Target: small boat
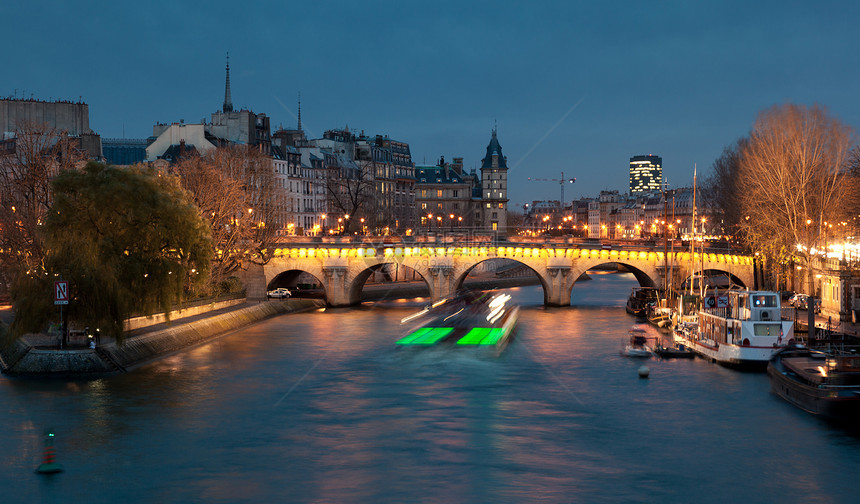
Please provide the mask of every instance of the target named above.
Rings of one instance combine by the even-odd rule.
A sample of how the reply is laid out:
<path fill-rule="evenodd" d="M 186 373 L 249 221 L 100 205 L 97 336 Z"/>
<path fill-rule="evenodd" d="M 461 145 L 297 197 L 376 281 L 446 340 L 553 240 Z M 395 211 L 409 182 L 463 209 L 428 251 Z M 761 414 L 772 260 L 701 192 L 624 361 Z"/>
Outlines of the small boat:
<path fill-rule="evenodd" d="M 714 303 L 715 307 L 709 309 L 707 304 L 697 312 L 698 323 L 688 322 L 677 324 L 673 330 L 674 341 L 691 348 L 702 357 L 729 367 L 740 367 L 764 371 L 773 354 L 793 341 L 794 321 L 782 319 L 778 293 L 767 291 L 729 291 Z"/>
<path fill-rule="evenodd" d="M 653 352 L 657 355 L 663 358 L 691 358 L 695 357 L 695 352 L 691 349 L 680 343 L 676 343 L 670 346 L 664 346 L 661 342 L 655 345 Z"/>
<path fill-rule="evenodd" d="M 845 354 L 836 354 L 817 351 L 798 345 L 791 345 L 774 354 L 767 367 L 767 372 L 770 379 L 772 391 L 790 403 L 808 412 L 827 418 L 841 420 L 849 419 L 854 420 L 860 419 L 860 355 L 855 353 Z"/>
<path fill-rule="evenodd" d="M 450 298 L 443 299 L 417 313 L 404 318 L 400 323 L 406 323 L 417 319 L 424 322 L 395 343 L 399 347 L 424 347 L 440 345 L 449 345 L 459 348 L 469 347 L 494 348 L 499 354 L 512 339 L 518 319 L 519 307 L 507 305 L 512 296 L 506 293 L 492 292 L 478 292 L 466 291 Z"/>
<path fill-rule="evenodd" d="M 623 347 L 621 351 L 622 356 L 633 357 L 646 358 L 654 354 L 652 350 L 647 344 L 647 333 L 642 329 L 634 328 L 629 330 L 629 340 Z"/>
<path fill-rule="evenodd" d="M 669 329 L 672 324 L 673 309 L 668 304 L 668 299 L 659 299 L 648 305 L 647 316 L 647 321 L 661 329 Z"/>
<path fill-rule="evenodd" d="M 657 288 L 649 287 L 634 287 L 626 303 L 626 312 L 637 317 L 646 317 L 648 313 L 648 306 L 659 299 L 659 291 Z"/>

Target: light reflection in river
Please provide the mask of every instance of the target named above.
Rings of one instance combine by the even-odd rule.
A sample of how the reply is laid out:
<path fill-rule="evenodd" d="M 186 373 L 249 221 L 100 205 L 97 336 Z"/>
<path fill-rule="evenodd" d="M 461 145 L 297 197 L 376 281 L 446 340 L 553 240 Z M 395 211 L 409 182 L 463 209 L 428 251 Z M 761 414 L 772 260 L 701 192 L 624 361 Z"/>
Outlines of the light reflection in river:
<path fill-rule="evenodd" d="M 796 410 L 770 394 L 766 375 L 734 372 L 700 360 L 648 361 L 652 378 L 641 381 L 635 371 L 643 363 L 619 356 L 620 341 L 633 321 L 622 309 L 633 282 L 632 275 L 599 274 L 574 286 L 572 308 L 543 308 L 540 286 L 512 289 L 513 301 L 522 306 L 518 337 L 499 358 L 447 348 L 396 349 L 393 344 L 403 333 L 399 320 L 427 303 L 421 300 L 382 303 L 282 317 L 266 321 L 192 350 L 169 357 L 124 376 L 89 382 L 64 382 L 2 379 L 0 389 L 6 433 L 0 440 L 5 455 L 0 484 L 15 491 L 5 502 L 62 501 L 114 502 L 263 501 L 290 502 L 776 502 L 854 502 L 848 479 L 860 469 L 858 438 Z M 50 480 L 32 474 L 40 456 L 42 430 L 51 425 L 57 430 L 58 456 L 68 471 Z"/>

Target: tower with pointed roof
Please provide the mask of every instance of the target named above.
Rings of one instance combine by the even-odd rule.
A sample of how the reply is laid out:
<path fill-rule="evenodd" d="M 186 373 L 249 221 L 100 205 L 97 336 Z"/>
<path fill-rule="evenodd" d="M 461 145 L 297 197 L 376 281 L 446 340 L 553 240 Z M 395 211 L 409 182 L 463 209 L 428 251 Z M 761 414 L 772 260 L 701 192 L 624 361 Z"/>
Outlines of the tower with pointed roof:
<path fill-rule="evenodd" d="M 223 113 L 231 112 L 233 111 L 232 98 L 231 100 L 230 78 L 229 55 L 228 51 L 226 62 L 226 76 L 225 93 L 225 97 L 222 109 Z"/>
<path fill-rule="evenodd" d="M 482 228 L 504 232 L 507 226 L 506 214 L 508 205 L 507 165 L 506 158 L 502 153 L 502 149 L 497 137 L 497 130 L 494 126 L 491 135 L 491 139 L 487 147 L 486 154 L 482 161 L 481 172 L 481 202 Z"/>

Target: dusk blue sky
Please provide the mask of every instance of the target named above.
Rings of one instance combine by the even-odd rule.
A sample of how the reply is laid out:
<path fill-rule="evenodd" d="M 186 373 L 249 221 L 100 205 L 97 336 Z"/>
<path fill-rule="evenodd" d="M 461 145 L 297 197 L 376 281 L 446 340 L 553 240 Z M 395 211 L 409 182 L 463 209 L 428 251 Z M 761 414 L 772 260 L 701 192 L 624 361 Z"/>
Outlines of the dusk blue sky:
<path fill-rule="evenodd" d="M 629 157 L 650 152 L 661 156 L 670 186 L 691 185 L 694 162 L 705 175 L 724 147 L 748 132 L 758 112 L 777 103 L 822 104 L 833 115 L 853 127 L 860 125 L 859 2 L 686 2 L 505 2 L 436 1 L 290 2 L 161 1 L 157 2 L 4 2 L 0 8 L 5 40 L 0 95 L 77 100 L 79 96 L 89 105 L 91 128 L 104 137 L 146 138 L 155 122 L 198 122 L 220 108 L 224 97 L 225 53 L 230 52 L 233 105 L 269 115 L 273 126 L 295 127 L 296 96 L 301 92 L 303 125 L 311 136 L 346 126 L 359 132 L 387 135 L 409 143 L 416 164 L 434 164 L 440 156 L 463 156 L 467 169 L 480 165 L 494 124 L 508 161 L 511 205 L 559 197 L 558 183 L 528 181 L 528 177 L 559 178 L 561 172 L 578 180 L 565 188 L 565 200 L 595 195 L 604 188 L 627 192 Z"/>

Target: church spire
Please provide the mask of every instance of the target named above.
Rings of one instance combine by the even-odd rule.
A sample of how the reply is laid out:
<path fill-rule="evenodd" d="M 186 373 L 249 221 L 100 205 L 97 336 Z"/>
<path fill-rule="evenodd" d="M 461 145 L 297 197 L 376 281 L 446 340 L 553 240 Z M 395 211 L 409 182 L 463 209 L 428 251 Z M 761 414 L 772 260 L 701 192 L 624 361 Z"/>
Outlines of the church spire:
<path fill-rule="evenodd" d="M 230 80 L 229 53 L 227 53 L 226 74 L 225 97 L 222 109 L 224 113 L 233 111 L 233 106 L 231 97 Z"/>
<path fill-rule="evenodd" d="M 299 91 L 298 96 L 298 102 L 297 123 L 297 129 L 298 131 L 302 131 L 301 113 L 301 95 Z"/>

